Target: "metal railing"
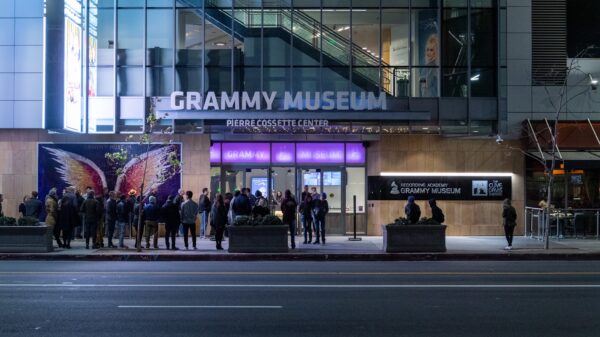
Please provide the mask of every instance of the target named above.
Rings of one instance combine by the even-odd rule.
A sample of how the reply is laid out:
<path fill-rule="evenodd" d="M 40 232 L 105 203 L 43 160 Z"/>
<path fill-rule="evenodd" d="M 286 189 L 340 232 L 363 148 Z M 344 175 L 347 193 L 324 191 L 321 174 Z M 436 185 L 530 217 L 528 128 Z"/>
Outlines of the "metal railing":
<path fill-rule="evenodd" d="M 530 207 L 526 207 L 524 220 L 525 232 L 525 236 L 537 239 L 543 239 L 546 216 L 550 217 L 549 237 L 562 238 L 568 237 L 577 238 L 585 238 L 594 237 L 600 240 L 600 209 L 550 209 L 550 212 L 546 209 Z"/>

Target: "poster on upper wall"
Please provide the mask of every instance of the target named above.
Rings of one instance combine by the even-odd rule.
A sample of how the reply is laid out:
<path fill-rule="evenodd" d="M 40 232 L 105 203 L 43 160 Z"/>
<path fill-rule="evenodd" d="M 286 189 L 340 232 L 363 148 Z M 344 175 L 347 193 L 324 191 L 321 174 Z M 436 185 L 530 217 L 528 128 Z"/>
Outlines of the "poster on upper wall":
<path fill-rule="evenodd" d="M 125 194 L 132 190 L 139 194 L 145 164 L 147 159 L 147 170 L 144 186 L 145 194 L 151 190 L 155 191 L 159 203 L 162 204 L 170 194 L 176 195 L 181 186 L 181 175 L 180 168 L 171 164 L 170 158 L 176 158 L 181 162 L 181 144 L 152 144 L 146 153 L 146 145 L 127 143 L 68 143 L 63 144 L 47 143 L 39 143 L 38 148 L 38 190 L 42 201 L 51 188 L 57 188 L 60 196 L 66 187 L 73 186 L 83 193 L 89 185 L 97 194 L 105 189 L 117 191 Z M 128 158 L 121 164 L 112 163 L 104 157 L 108 153 L 114 153 L 122 150 L 126 151 Z M 122 174 L 117 175 L 119 169 L 122 169 Z"/>
<path fill-rule="evenodd" d="M 97 95 L 97 67 L 98 63 L 97 56 L 97 39 L 91 35 L 88 40 L 89 46 L 89 59 L 88 82 L 88 96 L 92 97 Z"/>
<path fill-rule="evenodd" d="M 420 10 L 418 16 L 417 28 L 418 53 L 419 57 L 418 64 L 422 66 L 432 67 L 430 68 L 423 68 L 419 70 L 419 93 L 420 97 L 438 97 L 438 83 L 439 47 L 439 31 L 437 21 L 437 11 L 433 10 Z"/>
<path fill-rule="evenodd" d="M 65 46 L 64 69 L 64 128 L 76 132 L 82 132 L 82 120 L 83 116 L 82 109 L 82 50 L 81 46 L 82 40 L 82 29 L 76 23 L 65 17 Z"/>
<path fill-rule="evenodd" d="M 512 190 L 512 178 L 509 176 L 497 176 L 491 175 L 487 176 L 419 176 L 415 177 L 395 176 L 368 176 L 368 200 L 407 200 L 410 195 L 414 196 L 418 200 L 426 200 L 430 199 L 443 200 L 502 200 L 507 198 L 511 198 Z"/>

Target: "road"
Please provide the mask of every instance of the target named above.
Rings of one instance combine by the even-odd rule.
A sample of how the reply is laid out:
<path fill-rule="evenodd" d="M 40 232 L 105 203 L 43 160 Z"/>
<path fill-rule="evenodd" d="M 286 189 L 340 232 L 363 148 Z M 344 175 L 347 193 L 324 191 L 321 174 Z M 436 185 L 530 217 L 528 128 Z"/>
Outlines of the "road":
<path fill-rule="evenodd" d="M 571 336 L 600 336 L 600 261 L 582 262 L 525 261 L 521 262 L 93 262 L 1 261 L 0 266 L 0 336 L 245 336 Z"/>

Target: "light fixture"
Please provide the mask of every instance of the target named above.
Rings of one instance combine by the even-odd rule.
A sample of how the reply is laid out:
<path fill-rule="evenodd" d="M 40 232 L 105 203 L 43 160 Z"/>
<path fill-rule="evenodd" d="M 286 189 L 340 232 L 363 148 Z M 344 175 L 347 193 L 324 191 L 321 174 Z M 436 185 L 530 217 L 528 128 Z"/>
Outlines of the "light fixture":
<path fill-rule="evenodd" d="M 363 50 L 368 50 L 368 48 L 366 47 L 362 47 Z"/>
<path fill-rule="evenodd" d="M 480 74 L 477 74 L 471 77 L 471 81 L 479 81 L 480 77 Z"/>
<path fill-rule="evenodd" d="M 512 177 L 514 173 L 506 172 L 380 172 L 380 176 L 394 176 L 417 177 L 429 176 L 444 177 L 450 176 L 455 177 Z"/>
<path fill-rule="evenodd" d="M 590 85 L 592 90 L 596 90 L 597 88 L 598 83 L 598 79 L 593 78 L 591 74 L 588 74 L 588 76 L 590 80 Z"/>
<path fill-rule="evenodd" d="M 226 45 L 224 42 L 215 42 L 214 44 L 215 46 L 222 47 Z"/>

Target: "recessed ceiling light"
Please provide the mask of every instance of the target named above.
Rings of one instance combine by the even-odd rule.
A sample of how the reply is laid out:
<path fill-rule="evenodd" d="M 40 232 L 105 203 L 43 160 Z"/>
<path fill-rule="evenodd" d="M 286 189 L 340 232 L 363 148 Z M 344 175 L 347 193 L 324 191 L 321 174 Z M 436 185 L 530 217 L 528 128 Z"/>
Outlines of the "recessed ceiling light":
<path fill-rule="evenodd" d="M 214 45 L 220 47 L 227 45 L 223 42 L 215 42 Z"/>

